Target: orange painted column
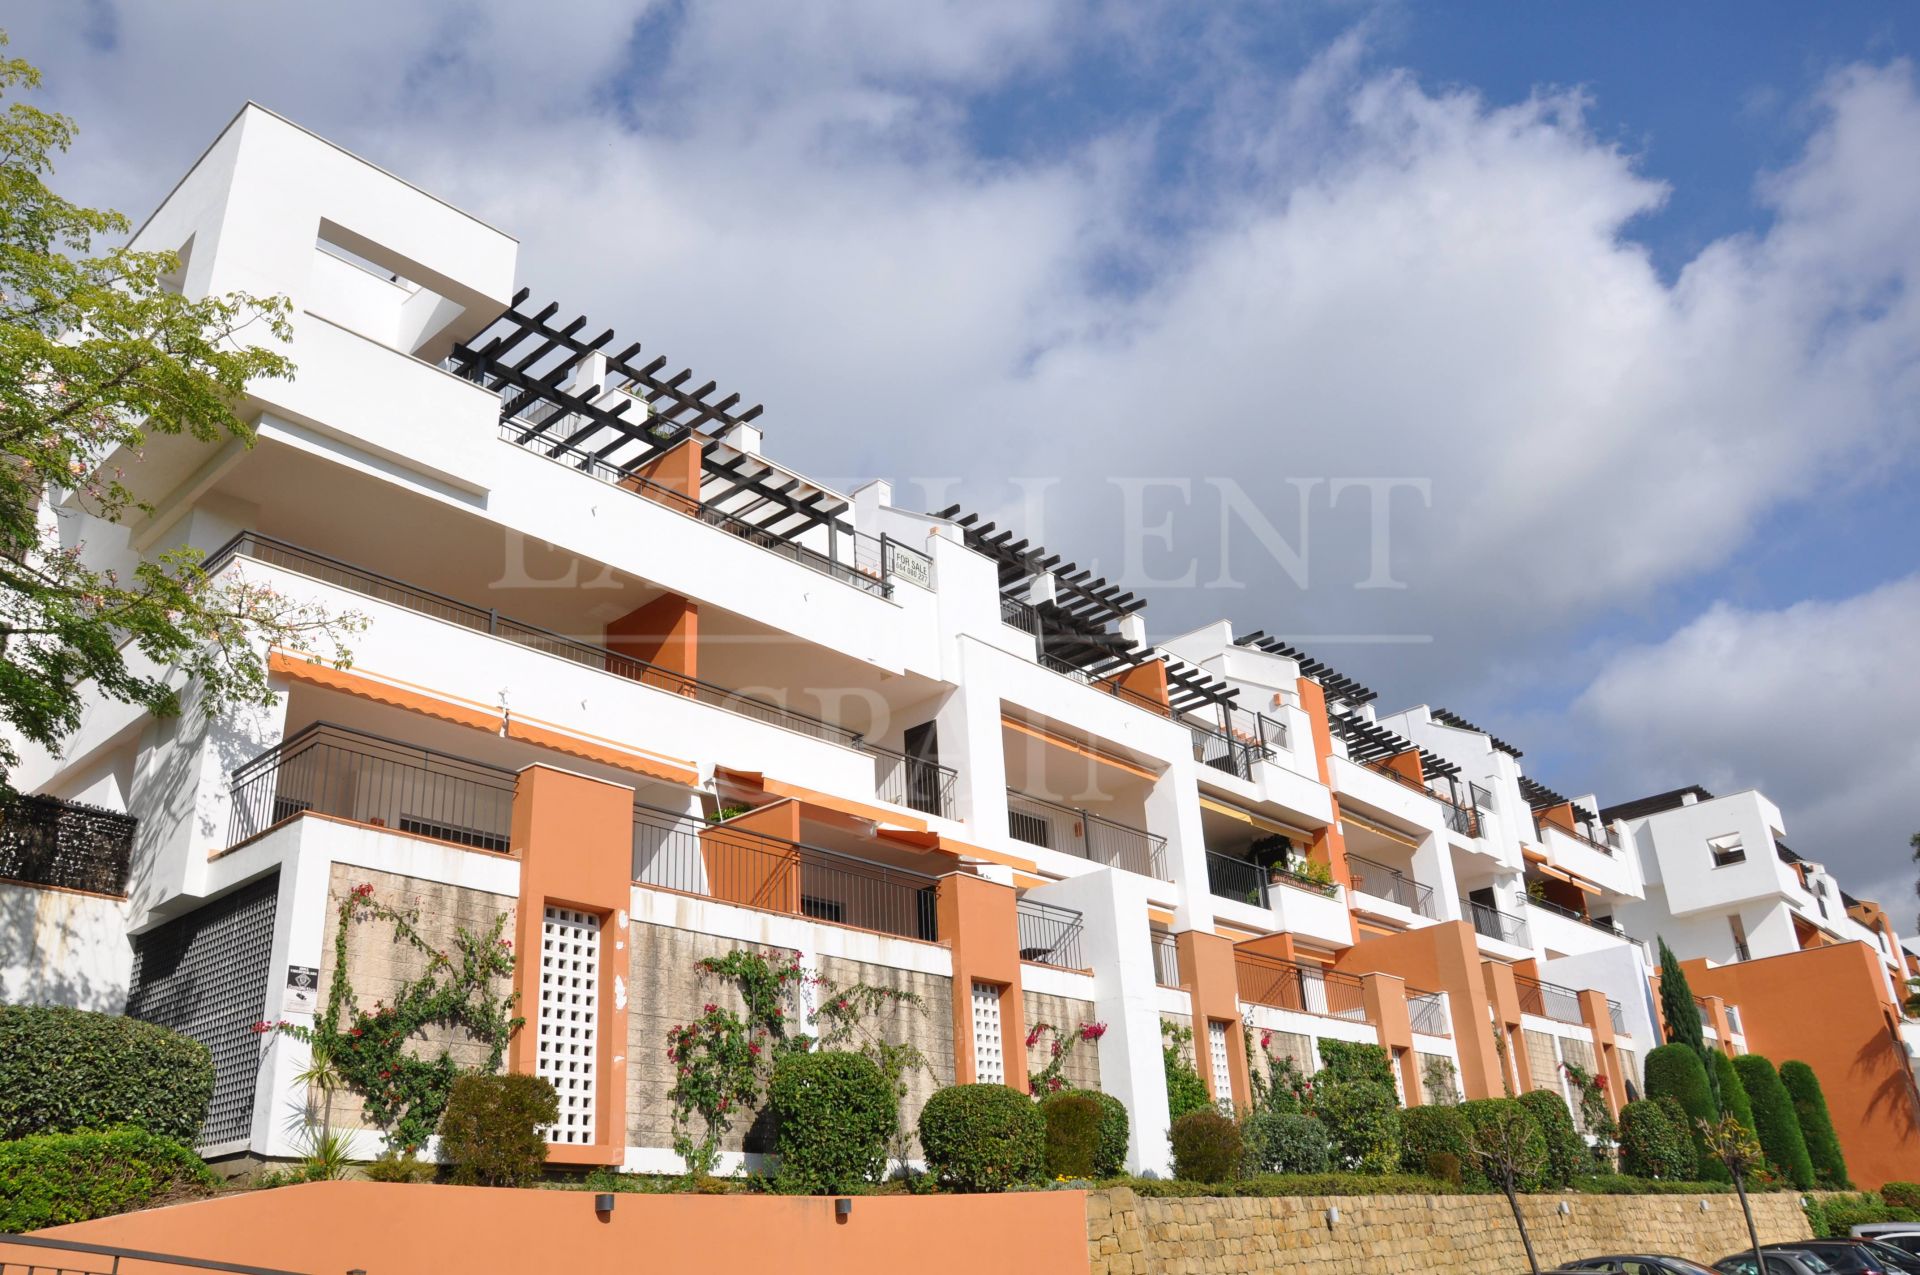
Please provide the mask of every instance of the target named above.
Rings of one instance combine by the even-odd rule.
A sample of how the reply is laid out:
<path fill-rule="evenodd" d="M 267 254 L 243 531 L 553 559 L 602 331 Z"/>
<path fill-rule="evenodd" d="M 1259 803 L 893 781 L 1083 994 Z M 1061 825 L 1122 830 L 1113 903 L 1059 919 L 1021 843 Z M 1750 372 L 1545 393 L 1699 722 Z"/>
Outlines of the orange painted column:
<path fill-rule="evenodd" d="M 1727 1054 L 1732 1055 L 1732 1034 L 1726 1010 L 1726 1002 L 1721 996 L 1702 994 L 1699 998 L 1705 1002 L 1708 1024 L 1717 1035 L 1718 1047 Z"/>
<path fill-rule="evenodd" d="M 1302 677 L 1297 683 L 1300 705 L 1309 718 L 1320 782 L 1331 790 L 1330 765 L 1332 742 L 1324 692 L 1318 682 Z M 1351 875 L 1348 867 L 1343 835 L 1340 830 L 1340 811 L 1338 797 L 1332 799 L 1333 820 L 1326 828 L 1316 832 L 1307 854 L 1310 859 L 1327 865 L 1334 882 L 1343 887 L 1351 888 Z"/>
<path fill-rule="evenodd" d="M 1493 1013 L 1492 1021 L 1505 1045 L 1505 1083 L 1511 1085 L 1514 1094 L 1526 1092 L 1534 1088 L 1522 1033 L 1520 1002 L 1514 968 L 1500 962 L 1488 960 L 1481 963 L 1488 1001 Z"/>
<path fill-rule="evenodd" d="M 1605 994 L 1597 989 L 1583 989 L 1578 993 L 1583 1019 L 1591 1032 L 1597 1065 L 1606 1078 L 1610 1105 L 1616 1117 L 1627 1100 L 1625 1086 L 1611 1014 Z"/>
<path fill-rule="evenodd" d="M 587 913 L 599 919 L 598 974 L 592 983 L 594 1016 L 594 1142 L 549 1145 L 551 1164 L 616 1165 L 624 1159 L 626 1146 L 628 909 L 631 899 L 633 789 L 537 764 L 519 771 L 512 810 L 510 846 L 522 865 L 515 931 L 516 957 L 514 979 L 518 1010 L 527 1021 L 509 1046 L 509 1068 L 517 1073 L 537 1073 L 542 1022 L 541 983 L 547 907 Z"/>
<path fill-rule="evenodd" d="M 638 466 L 633 472 L 635 477 L 621 481 L 621 485 L 659 503 L 690 513 L 698 509 L 702 480 L 702 451 L 698 438 L 690 438 Z"/>
<path fill-rule="evenodd" d="M 1374 971 L 1393 974 L 1407 985 L 1448 994 L 1462 1090 L 1467 1098 L 1501 1097 L 1505 1091 L 1499 1054 L 1489 1027 L 1489 992 L 1473 928 L 1465 922 L 1450 922 L 1396 934 L 1367 938 L 1337 957 L 1335 969 L 1362 975 Z"/>
<path fill-rule="evenodd" d="M 1163 660 L 1154 659 L 1144 661 L 1110 677 L 1099 679 L 1096 685 L 1116 687 L 1129 693 L 1129 702 L 1151 701 L 1170 717 L 1171 713 L 1166 664 Z"/>
<path fill-rule="evenodd" d="M 1196 930 L 1176 932 L 1175 938 L 1182 985 L 1190 997 L 1196 1066 L 1210 1096 L 1217 1103 L 1227 1098 L 1237 1111 L 1250 1106 L 1251 1096 L 1240 1005 L 1234 943 L 1223 936 Z M 1210 1023 L 1225 1022 L 1230 1094 L 1218 1094 L 1211 1060 Z"/>
<path fill-rule="evenodd" d="M 1375 972 L 1361 975 L 1363 1004 L 1369 1021 L 1375 1025 L 1380 1044 L 1400 1072 L 1406 1105 L 1418 1105 L 1423 1101 L 1417 1057 L 1413 1047 L 1413 1036 L 1403 980 L 1393 975 Z"/>
<path fill-rule="evenodd" d="M 796 914 L 801 912 L 801 876 L 797 843 L 800 836 L 801 803 L 785 799 L 702 829 L 699 836 L 709 895 L 715 899 L 776 912 Z"/>
<path fill-rule="evenodd" d="M 637 670 L 613 661 L 611 670 L 663 689 L 691 693 L 684 680 L 698 678 L 699 606 L 678 594 L 665 594 L 606 624 L 604 641 L 609 650 L 651 666 L 645 670 Z"/>
<path fill-rule="evenodd" d="M 951 949 L 953 965 L 952 988 L 956 1083 L 975 1083 L 979 1076 L 974 1046 L 973 990 L 978 983 L 997 988 L 1005 1084 L 1024 1093 L 1029 1088 L 1022 972 L 1018 946 L 1017 895 L 1013 887 L 968 874 L 950 873 L 939 878 L 936 889 L 936 916 L 941 942 Z"/>

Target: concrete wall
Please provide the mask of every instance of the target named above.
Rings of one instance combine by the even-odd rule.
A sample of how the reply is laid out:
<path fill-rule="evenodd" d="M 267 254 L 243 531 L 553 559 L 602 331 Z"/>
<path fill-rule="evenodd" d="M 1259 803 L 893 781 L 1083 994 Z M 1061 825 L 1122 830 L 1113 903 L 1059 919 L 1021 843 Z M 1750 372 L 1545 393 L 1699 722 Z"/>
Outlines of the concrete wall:
<path fill-rule="evenodd" d="M 1058 1030 L 1059 1037 L 1050 1036 L 1034 1045 L 1029 1055 L 1029 1070 L 1039 1072 L 1051 1061 L 1048 1051 L 1055 1039 L 1060 1039 L 1062 1048 L 1067 1050 L 1066 1040 L 1075 1039 L 1082 1025 L 1098 1021 L 1094 1002 L 1027 990 L 1024 994 L 1025 1015 L 1030 1034 L 1038 1023 L 1049 1023 Z M 1067 1087 L 1100 1090 L 1100 1051 L 1095 1044 L 1081 1041 L 1071 1047 L 1060 1074 Z"/>
<path fill-rule="evenodd" d="M 0 882 L 0 1004 L 61 1005 L 114 1013 L 125 1011 L 133 951 L 127 937 L 128 905 L 124 900 L 74 891 L 43 888 Z"/>

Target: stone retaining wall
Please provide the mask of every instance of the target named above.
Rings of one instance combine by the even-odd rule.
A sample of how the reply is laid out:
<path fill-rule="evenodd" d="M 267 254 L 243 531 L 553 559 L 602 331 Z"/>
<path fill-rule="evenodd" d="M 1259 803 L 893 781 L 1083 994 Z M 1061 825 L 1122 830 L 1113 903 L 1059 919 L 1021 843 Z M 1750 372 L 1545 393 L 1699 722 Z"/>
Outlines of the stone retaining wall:
<path fill-rule="evenodd" d="M 1268 1198 L 1155 1198 L 1120 1188 L 1088 1193 L 1088 1244 L 1091 1275 L 1383 1275 L 1518 1275 L 1529 1268 L 1507 1201 L 1501 1196 L 1388 1196 Z M 1736 1196 L 1531 1196 L 1521 1202 L 1542 1268 L 1587 1256 L 1636 1251 L 1675 1254 L 1706 1264 L 1749 1245 L 1747 1230 Z M 1795 1193 L 1751 1197 L 1762 1243 L 1810 1237 Z M 1328 1209 L 1338 1208 L 1338 1222 L 1328 1222 Z M 1559 1214 L 1563 1199 L 1571 1212 Z"/>

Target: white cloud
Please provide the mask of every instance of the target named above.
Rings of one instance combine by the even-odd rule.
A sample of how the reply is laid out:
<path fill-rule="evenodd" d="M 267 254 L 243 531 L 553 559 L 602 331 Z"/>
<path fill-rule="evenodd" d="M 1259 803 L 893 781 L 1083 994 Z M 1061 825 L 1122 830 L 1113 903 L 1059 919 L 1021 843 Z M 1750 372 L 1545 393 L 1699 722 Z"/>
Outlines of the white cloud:
<path fill-rule="evenodd" d="M 1920 682 L 1913 670 L 1913 635 L 1920 630 L 1920 574 L 1838 601 L 1806 601 L 1775 611 L 1716 605 L 1663 641 L 1616 652 L 1574 704 L 1573 725 L 1595 733 L 1591 747 L 1616 799 L 1698 783 L 1717 793 L 1759 787 L 1782 807 L 1790 846 L 1833 869 L 1850 892 L 1882 901 L 1904 931 L 1912 924 L 1914 868 L 1907 851 L 1908 837 L 1920 828 Z"/>

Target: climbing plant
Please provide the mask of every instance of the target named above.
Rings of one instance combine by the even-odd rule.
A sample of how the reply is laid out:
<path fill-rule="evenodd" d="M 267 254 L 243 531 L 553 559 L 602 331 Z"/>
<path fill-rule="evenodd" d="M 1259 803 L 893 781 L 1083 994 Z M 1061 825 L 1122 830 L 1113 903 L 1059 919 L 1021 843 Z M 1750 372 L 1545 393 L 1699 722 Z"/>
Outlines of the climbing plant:
<path fill-rule="evenodd" d="M 1606 1076 L 1588 1071 L 1577 1063 L 1563 1062 L 1562 1067 L 1575 1086 L 1578 1096 L 1579 1108 L 1585 1130 L 1595 1138 L 1593 1152 L 1603 1171 L 1611 1169 L 1611 1146 L 1618 1141 L 1618 1128 L 1611 1110 Z"/>
<path fill-rule="evenodd" d="M 483 934 L 459 928 L 450 952 L 436 947 L 417 932 L 417 913 L 397 910 L 376 900 L 371 883 L 354 887 L 341 906 L 334 936 L 334 965 L 325 1005 L 311 1026 L 286 1022 L 256 1024 L 256 1033 L 279 1032 L 304 1042 L 328 1062 L 342 1085 L 361 1095 L 365 1117 L 384 1132 L 389 1149 L 410 1154 L 423 1146 L 436 1130 L 456 1078 L 471 1071 L 490 1075 L 501 1067 L 509 1040 L 525 1019 L 513 1015 L 514 993 L 495 993 L 496 980 L 510 980 L 515 963 L 510 941 L 502 936 L 508 917 L 502 912 Z M 396 989 L 392 1005 L 377 1000 L 371 1010 L 360 1007 L 352 987 L 349 965 L 349 935 L 356 924 L 390 925 L 394 941 L 425 957 L 425 970 Z M 469 1070 L 454 1062 L 445 1045 L 435 1055 L 408 1048 L 430 1028 L 457 1028 L 487 1050 L 484 1064 Z"/>
<path fill-rule="evenodd" d="M 1053 1024 L 1043 1021 L 1031 1026 L 1025 1041 L 1030 1059 L 1044 1037 L 1052 1035 L 1047 1062 L 1040 1070 L 1029 1073 L 1029 1093 L 1037 1099 L 1066 1088 L 1063 1070 L 1076 1045 L 1082 1041 L 1096 1041 L 1105 1034 L 1106 1024 L 1098 1022 L 1083 1023 L 1072 1031 L 1064 1032 Z"/>
<path fill-rule="evenodd" d="M 1296 1114 L 1311 1110 L 1313 1084 L 1292 1057 L 1276 1055 L 1272 1049 L 1273 1031 L 1265 1029 L 1255 1029 L 1250 1022 L 1242 1022 L 1248 1066 L 1251 1108 L 1256 1111 L 1266 1110 L 1281 1114 Z"/>
<path fill-rule="evenodd" d="M 1194 1039 L 1193 1029 L 1163 1019 L 1161 1023 L 1163 1063 L 1171 1119 L 1175 1120 L 1193 1111 L 1213 1109 L 1205 1084 L 1195 1067 L 1186 1060 L 1186 1049 Z"/>

